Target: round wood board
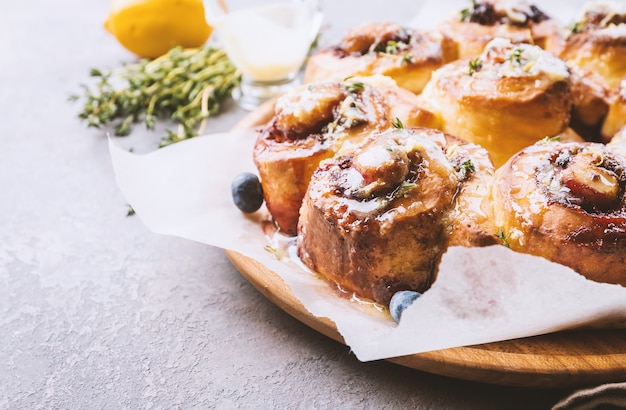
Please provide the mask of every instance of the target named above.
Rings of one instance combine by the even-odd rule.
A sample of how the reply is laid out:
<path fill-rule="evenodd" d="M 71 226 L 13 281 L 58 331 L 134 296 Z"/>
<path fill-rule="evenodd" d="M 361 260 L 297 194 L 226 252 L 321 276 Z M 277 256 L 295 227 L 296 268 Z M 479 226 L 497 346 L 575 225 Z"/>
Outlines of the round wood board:
<path fill-rule="evenodd" d="M 461 379 L 500 385 L 527 387 L 557 388 L 574 387 L 611 382 L 626 381 L 626 329 L 609 329 L 605 330 L 580 330 L 486 344 L 448 349 L 388 359 L 391 362 L 430 373 Z M 335 340 L 343 343 L 343 339 L 330 319 L 316 317 L 307 311 L 279 276 L 261 264 L 236 252 L 226 251 L 227 255 L 234 265 L 249 282 L 268 299 L 280 308 L 306 325 Z M 266 123 L 273 115 L 273 103 L 269 102 L 247 115 L 235 128 L 255 127 Z"/>

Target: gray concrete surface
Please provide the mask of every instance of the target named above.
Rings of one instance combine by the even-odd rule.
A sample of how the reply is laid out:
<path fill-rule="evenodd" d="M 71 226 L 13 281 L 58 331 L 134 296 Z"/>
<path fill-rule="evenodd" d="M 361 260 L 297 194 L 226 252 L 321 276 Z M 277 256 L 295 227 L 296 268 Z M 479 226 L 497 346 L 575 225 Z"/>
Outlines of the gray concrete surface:
<path fill-rule="evenodd" d="M 127 207 L 114 182 L 104 130 L 89 129 L 75 118 L 79 107 L 66 102 L 68 95 L 79 91 L 78 84 L 87 81 L 90 67 L 109 68 L 134 59 L 101 28 L 110 1 L 59 0 L 55 2 L 36 0 L 3 2 L 0 15 L 0 409 L 69 409 L 312 408 L 505 409 L 547 408 L 569 392 L 496 387 L 435 376 L 384 362 L 362 363 L 355 359 L 348 348 L 314 332 L 275 307 L 242 278 L 219 249 L 150 233 L 137 218 L 126 217 Z M 224 113 L 211 122 L 211 131 L 227 130 L 245 114 L 229 103 Z M 159 136 L 141 131 L 122 143 L 141 151 L 155 147 Z"/>

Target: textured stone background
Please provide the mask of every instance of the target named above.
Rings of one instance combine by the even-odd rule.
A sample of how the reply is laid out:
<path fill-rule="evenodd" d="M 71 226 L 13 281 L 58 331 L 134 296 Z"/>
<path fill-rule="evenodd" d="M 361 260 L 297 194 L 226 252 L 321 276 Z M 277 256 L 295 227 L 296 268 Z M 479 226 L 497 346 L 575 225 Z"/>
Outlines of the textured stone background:
<path fill-rule="evenodd" d="M 109 0 L 6 1 L 0 9 L 0 333 L 0 408 L 15 409 L 58 408 L 62 409 L 239 408 L 307 408 L 522 409 L 547 407 L 568 392 L 504 388 L 447 379 L 383 362 L 360 363 L 350 354 L 349 349 L 307 328 L 268 302 L 239 275 L 219 249 L 148 232 L 137 217 L 126 217 L 126 204 L 116 188 L 108 155 L 105 130 L 88 129 L 75 118 L 79 107 L 66 101 L 69 94 L 79 92 L 79 83 L 88 82 L 88 69 L 114 67 L 134 59 L 101 28 Z M 140 152 L 155 148 L 159 136 L 139 131 L 137 135 L 119 142 Z M 227 130 L 245 114 L 229 103 L 224 114 L 210 123 L 213 131 Z M 334 8 L 348 7 L 349 3 L 335 2 Z"/>

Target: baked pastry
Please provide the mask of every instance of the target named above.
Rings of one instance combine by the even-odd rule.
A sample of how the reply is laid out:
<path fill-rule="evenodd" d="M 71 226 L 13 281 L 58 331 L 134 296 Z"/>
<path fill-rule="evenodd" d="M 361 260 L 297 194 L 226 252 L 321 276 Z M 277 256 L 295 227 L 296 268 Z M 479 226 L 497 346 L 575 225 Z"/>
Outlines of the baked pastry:
<path fill-rule="evenodd" d="M 312 55 L 307 63 L 304 76 L 304 82 L 313 82 L 344 78 L 353 75 L 364 76 L 378 74 L 389 76 L 395 80 L 398 85 L 418 94 L 429 79 L 433 70 L 456 58 L 455 49 L 451 41 L 437 32 L 429 32 L 400 26 L 394 23 L 369 23 L 351 29 L 339 44 L 322 50 Z"/>
<path fill-rule="evenodd" d="M 601 132 L 602 140 L 605 142 L 610 141 L 619 130 L 626 126 L 626 78 L 625 76 L 619 85 L 610 96 L 608 111 L 602 125 Z"/>
<path fill-rule="evenodd" d="M 611 147 L 598 143 L 577 143 L 543 142 L 524 149 L 509 160 L 504 166 L 497 170 L 493 194 L 495 223 L 499 230 L 503 243 L 515 251 L 539 256 L 570 267 L 591 280 L 626 285 L 626 202 L 625 198 L 626 182 L 626 159 Z"/>
<path fill-rule="evenodd" d="M 422 105 L 439 114 L 443 131 L 482 146 L 488 150 L 496 167 L 502 165 L 508 158 L 521 149 L 547 136 L 555 136 L 565 131 L 570 121 L 572 102 L 570 73 L 565 63 L 539 47 L 527 44 L 513 44 L 510 40 L 497 38 L 491 41 L 479 57 L 462 59 L 448 64 L 435 71 L 419 98 Z"/>
<path fill-rule="evenodd" d="M 392 295 L 399 290 L 414 290 L 422 292 L 428 288 L 434 279 L 439 258 L 450 243 L 469 246 L 493 243 L 493 225 L 482 215 L 491 211 L 483 209 L 481 194 L 491 186 L 492 169 L 486 151 L 474 145 L 466 147 L 459 141 L 433 129 L 413 128 L 409 129 L 391 129 L 371 136 L 352 152 L 322 161 L 312 177 L 301 210 L 297 240 L 298 254 L 306 265 L 339 287 L 343 292 L 387 305 Z M 463 212 L 462 206 L 470 206 L 472 212 Z M 458 196 L 464 196 L 464 201 L 457 201 Z"/>
<path fill-rule="evenodd" d="M 580 16 L 572 26 L 570 31 L 565 40 L 563 49 L 559 53 L 560 57 L 570 63 L 600 76 L 605 82 L 607 87 L 611 90 L 618 86 L 620 82 L 626 75 L 626 3 L 613 1 L 595 1 L 586 5 Z"/>
<path fill-rule="evenodd" d="M 303 86 L 280 97 L 275 104 L 275 115 L 259 133 L 253 152 L 253 157 L 260 176 L 267 208 L 281 232 L 288 235 L 295 235 L 300 206 L 311 176 L 321 160 L 334 156 L 339 150 L 348 150 L 371 133 L 389 128 L 393 122 L 399 122 L 407 126 L 418 125 L 433 126 L 437 117 L 416 105 L 413 94 L 397 86 L 391 79 L 381 76 L 351 78 L 344 81 L 326 82 Z"/>
<path fill-rule="evenodd" d="M 515 43 L 526 43 L 533 44 L 545 49 L 554 47 L 551 43 L 560 43 L 562 35 L 558 22 L 551 18 L 537 7 L 522 0 L 515 1 L 499 0 L 474 1 L 468 8 L 461 10 L 459 14 L 453 18 L 440 22 L 437 26 L 437 30 L 454 41 L 457 47 L 458 58 L 475 57 L 483 52 L 486 45 L 495 38 L 506 38 Z"/>

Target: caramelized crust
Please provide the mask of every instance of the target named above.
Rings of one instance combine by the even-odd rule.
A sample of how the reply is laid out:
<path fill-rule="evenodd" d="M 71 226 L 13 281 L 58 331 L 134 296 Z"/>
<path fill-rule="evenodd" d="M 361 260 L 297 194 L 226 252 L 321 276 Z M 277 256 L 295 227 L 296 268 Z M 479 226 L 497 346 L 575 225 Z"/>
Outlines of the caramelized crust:
<path fill-rule="evenodd" d="M 514 44 L 504 39 L 495 39 L 489 43 L 485 50 L 478 58 L 458 60 L 437 70 L 420 96 L 421 103 L 440 115 L 441 129 L 445 132 L 482 146 L 488 150 L 496 167 L 501 165 L 512 155 L 521 149 L 547 136 L 555 136 L 567 129 L 573 102 L 572 98 L 570 75 L 565 63 L 538 47 L 526 44 Z"/>
<path fill-rule="evenodd" d="M 514 43 L 526 43 L 536 45 L 544 49 L 549 49 L 562 41 L 558 23 L 552 19 L 535 6 L 522 1 L 492 1 L 479 1 L 460 12 L 457 18 L 446 20 L 440 23 L 437 28 L 443 35 L 453 40 L 456 45 L 458 58 L 475 57 L 482 53 L 487 44 L 495 38 L 505 38 Z"/>
<path fill-rule="evenodd" d="M 457 59 L 452 42 L 438 33 L 405 28 L 393 23 L 369 23 L 350 30 L 340 44 L 318 52 L 309 59 L 305 73 L 305 82 L 313 82 L 332 79 L 342 79 L 351 75 L 365 76 L 379 74 L 388 76 L 395 80 L 399 86 L 419 94 L 429 79 L 432 71 L 445 63 Z"/>
<path fill-rule="evenodd" d="M 502 233 L 502 240 L 515 251 L 536 255 L 570 267 L 591 280 L 626 285 L 626 269 L 624 263 L 626 256 L 626 160 L 607 146 L 595 143 L 568 143 L 551 142 L 536 144 L 521 151 L 496 172 L 496 182 L 493 195 L 495 221 Z"/>
<path fill-rule="evenodd" d="M 267 208 L 281 231 L 288 235 L 295 235 L 300 206 L 311 176 L 321 160 L 331 157 L 340 151 L 348 151 L 371 133 L 388 128 L 396 119 L 408 126 L 417 125 L 430 125 L 436 121 L 436 116 L 417 106 L 411 93 L 396 86 L 392 80 L 379 76 L 354 78 L 344 81 L 319 83 L 304 86 L 285 95 L 277 100 L 274 117 L 260 132 L 253 151 L 253 157 L 261 178 Z"/>
<path fill-rule="evenodd" d="M 396 291 L 410 289 L 422 292 L 428 288 L 433 280 L 439 258 L 450 242 L 460 245 L 482 245 L 493 242 L 484 239 L 493 236 L 492 227 L 482 213 L 482 201 L 477 198 L 489 185 L 483 186 L 488 165 L 487 155 L 475 146 L 466 148 L 457 142 L 453 151 L 446 153 L 446 138 L 443 133 L 431 129 L 415 128 L 411 129 L 392 129 L 372 136 L 353 152 L 323 161 L 313 175 L 302 206 L 298 240 L 298 253 L 304 263 L 346 292 L 362 298 L 386 304 Z M 470 212 L 462 211 L 466 206 Z"/>

